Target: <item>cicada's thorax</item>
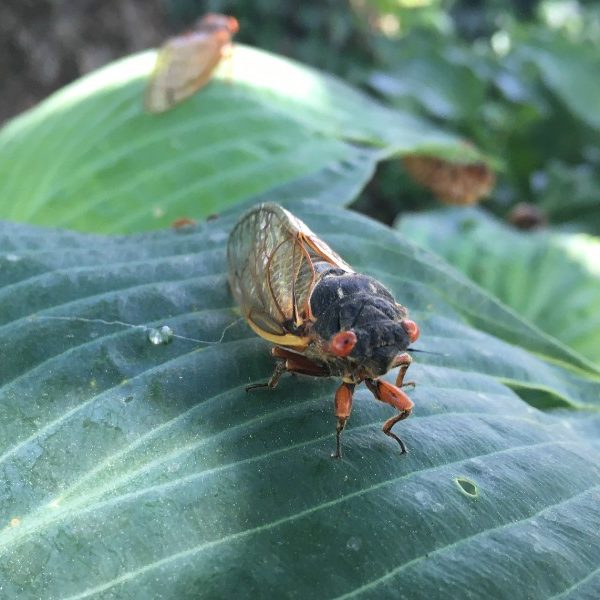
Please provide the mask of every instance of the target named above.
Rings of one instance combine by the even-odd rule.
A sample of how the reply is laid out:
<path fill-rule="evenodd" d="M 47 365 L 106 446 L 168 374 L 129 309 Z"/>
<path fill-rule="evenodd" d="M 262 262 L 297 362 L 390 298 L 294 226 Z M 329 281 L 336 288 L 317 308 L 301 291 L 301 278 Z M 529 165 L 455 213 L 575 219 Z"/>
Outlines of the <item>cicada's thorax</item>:
<path fill-rule="evenodd" d="M 386 373 L 391 367 L 395 357 L 409 347 L 410 339 L 401 321 L 408 315 L 406 309 L 398 304 L 390 293 L 381 283 L 369 276 L 348 272 L 324 263 L 316 263 L 317 281 L 311 294 L 310 305 L 314 320 L 311 329 L 312 342 L 303 354 L 312 360 L 327 367 L 332 376 L 342 376 L 346 381 L 357 383 L 367 378 L 375 378 Z M 340 331 L 351 331 L 356 335 L 357 341 L 350 354 L 342 358 L 328 352 L 329 341 Z"/>

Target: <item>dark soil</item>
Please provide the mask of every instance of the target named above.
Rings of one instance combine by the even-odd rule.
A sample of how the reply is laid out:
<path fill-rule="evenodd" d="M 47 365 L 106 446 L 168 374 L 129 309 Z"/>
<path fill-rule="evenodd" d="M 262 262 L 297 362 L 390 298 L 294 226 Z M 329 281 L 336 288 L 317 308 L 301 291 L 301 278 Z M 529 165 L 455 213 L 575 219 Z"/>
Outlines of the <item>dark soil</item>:
<path fill-rule="evenodd" d="M 167 18 L 165 3 L 160 0 L 0 0 L 0 123 L 34 105 L 55 90 L 84 74 L 119 57 L 142 49 L 159 45 L 163 39 L 172 33 L 172 26 Z"/>

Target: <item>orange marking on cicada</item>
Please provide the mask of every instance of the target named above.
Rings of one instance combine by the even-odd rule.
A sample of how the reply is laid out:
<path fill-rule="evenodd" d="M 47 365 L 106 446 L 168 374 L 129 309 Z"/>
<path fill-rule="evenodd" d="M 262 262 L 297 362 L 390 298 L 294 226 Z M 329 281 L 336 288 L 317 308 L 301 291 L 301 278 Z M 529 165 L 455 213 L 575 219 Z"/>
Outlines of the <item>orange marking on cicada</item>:
<path fill-rule="evenodd" d="M 349 383 L 343 382 L 335 393 L 335 414 L 337 418 L 336 435 L 336 451 L 334 455 L 331 455 L 335 458 L 341 458 L 341 450 L 340 437 L 342 432 L 351 413 L 352 407 L 352 402 L 355 385 Z"/>
<path fill-rule="evenodd" d="M 213 13 L 209 13 L 197 21 L 199 25 L 207 28 L 222 29 L 227 30 L 231 36 L 236 34 L 239 30 L 239 22 L 235 17 Z"/>
<path fill-rule="evenodd" d="M 414 404 L 407 394 L 394 385 L 384 380 L 375 380 L 377 387 L 377 395 L 378 399 L 391 405 L 401 411 L 410 411 L 414 406 Z"/>
<path fill-rule="evenodd" d="M 400 367 L 396 380 L 395 384 L 397 388 L 400 388 L 410 386 L 415 387 L 415 381 L 406 382 L 405 384 L 404 379 L 405 375 L 412 362 L 412 358 L 408 353 L 404 353 L 397 355 L 392 364 L 392 368 Z"/>
<path fill-rule="evenodd" d="M 413 343 L 419 338 L 420 332 L 418 325 L 412 320 L 405 319 L 401 322 L 403 327 L 407 333 L 411 342 Z"/>
<path fill-rule="evenodd" d="M 384 380 L 372 380 L 366 379 L 365 382 L 368 388 L 378 400 L 389 404 L 398 410 L 399 414 L 387 420 L 384 424 L 382 430 L 385 434 L 397 441 L 400 446 L 402 455 L 407 452 L 405 445 L 401 438 L 391 431 L 392 427 L 398 422 L 406 418 L 411 414 L 414 404 L 407 394 L 397 387 Z"/>
<path fill-rule="evenodd" d="M 334 335 L 331 339 L 329 345 L 329 352 L 340 358 L 347 357 L 352 352 L 357 342 L 357 338 L 355 333 L 351 331 L 343 331 Z"/>

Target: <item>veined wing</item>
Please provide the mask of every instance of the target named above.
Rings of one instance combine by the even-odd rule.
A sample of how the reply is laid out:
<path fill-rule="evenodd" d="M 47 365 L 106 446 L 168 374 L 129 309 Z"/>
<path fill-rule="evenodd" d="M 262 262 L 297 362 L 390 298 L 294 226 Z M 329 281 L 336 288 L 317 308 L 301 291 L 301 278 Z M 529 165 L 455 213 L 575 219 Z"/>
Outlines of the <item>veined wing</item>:
<path fill-rule="evenodd" d="M 218 31 L 214 32 L 198 31 L 172 38 L 165 43 L 158 52 L 156 65 L 147 88 L 145 98 L 145 107 L 150 112 L 164 112 L 192 95 L 209 81 L 214 70 L 227 50 L 231 37 L 226 31 Z"/>
<path fill-rule="evenodd" d="M 232 292 L 249 324 L 261 336 L 277 344 L 292 346 L 306 346 L 307 340 L 302 334 L 302 326 L 312 318 L 309 300 L 316 280 L 315 263 L 323 261 L 351 273 L 351 268 L 301 221 L 277 204 L 262 204 L 245 214 L 236 225 L 230 235 L 228 246 L 229 275 Z"/>

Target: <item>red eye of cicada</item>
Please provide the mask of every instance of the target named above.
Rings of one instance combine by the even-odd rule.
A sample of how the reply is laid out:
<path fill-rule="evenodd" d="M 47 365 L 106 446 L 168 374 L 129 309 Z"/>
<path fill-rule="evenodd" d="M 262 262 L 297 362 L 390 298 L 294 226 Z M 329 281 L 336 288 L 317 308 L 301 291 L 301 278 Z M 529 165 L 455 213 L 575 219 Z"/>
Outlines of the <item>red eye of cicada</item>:
<path fill-rule="evenodd" d="M 332 337 L 329 346 L 329 351 L 336 356 L 341 357 L 347 357 L 352 351 L 357 342 L 357 338 L 353 331 L 342 331 Z"/>
<path fill-rule="evenodd" d="M 406 319 L 402 321 L 402 325 L 408 335 L 411 342 L 414 343 L 418 339 L 420 332 L 418 325 L 414 321 Z"/>

